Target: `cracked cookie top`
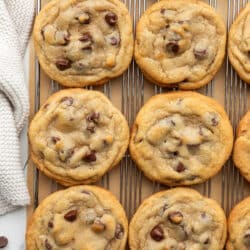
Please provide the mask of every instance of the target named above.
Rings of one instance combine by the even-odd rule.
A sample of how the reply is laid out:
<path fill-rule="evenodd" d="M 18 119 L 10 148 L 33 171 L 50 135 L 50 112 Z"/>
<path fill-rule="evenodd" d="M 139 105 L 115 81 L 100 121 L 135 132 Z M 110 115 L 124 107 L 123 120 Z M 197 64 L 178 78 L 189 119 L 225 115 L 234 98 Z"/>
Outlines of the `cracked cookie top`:
<path fill-rule="evenodd" d="M 151 196 L 144 201 L 138 209 L 133 217 L 129 227 L 129 244 L 131 250 L 168 250 L 172 249 L 179 250 L 222 250 L 224 246 L 226 238 L 226 220 L 225 215 L 221 207 L 213 200 L 204 197 L 194 190 L 186 188 L 177 188 L 160 192 Z"/>
<path fill-rule="evenodd" d="M 230 61 L 233 66 L 241 78 L 248 83 L 250 83 L 250 3 L 248 3 L 245 7 L 240 13 L 232 25 L 230 29 L 228 43 L 228 53 Z"/>
<path fill-rule="evenodd" d="M 142 108 L 139 112 L 133 125 L 130 143 L 130 152 L 135 162 L 148 178 L 161 182 L 168 185 L 189 185 L 202 182 L 215 175 L 221 168 L 231 153 L 233 142 L 233 134 L 231 125 L 227 116 L 223 108 L 215 100 L 197 93 L 191 92 L 173 92 L 171 93 L 157 95 L 151 98 Z"/>
<path fill-rule="evenodd" d="M 97 250 L 124 250 L 126 243 L 128 227 L 127 219 L 124 211 L 121 205 L 115 197 L 109 192 L 101 188 L 93 186 L 76 186 L 65 190 L 56 192 L 49 196 L 39 205 L 29 223 L 26 235 L 27 250 Z"/>
<path fill-rule="evenodd" d="M 67 89 L 57 92 L 48 99 L 35 116 L 30 125 L 29 132 L 29 136 L 32 158 L 40 170 L 60 183 L 64 185 L 87 184 L 97 181 L 107 171 L 118 164 L 127 148 L 129 137 L 129 129 L 126 121 L 123 116 L 101 92 L 79 89 Z"/>
<path fill-rule="evenodd" d="M 152 5 L 144 14 L 141 18 L 137 26 L 135 48 L 135 57 L 138 64 L 147 78 L 153 82 L 161 86 L 170 87 L 178 87 L 181 89 L 196 89 L 206 84 L 212 79 L 222 63 L 225 55 L 226 35 L 226 30 L 222 19 L 215 11 L 212 7 L 200 1 L 188 0 L 180 0 L 174 1 L 168 0 L 164 0 Z"/>
<path fill-rule="evenodd" d="M 100 84 L 105 82 L 112 78 L 120 75 L 128 66 L 132 58 L 133 48 L 132 23 L 127 9 L 121 1 L 117 0 L 51 0 L 42 10 L 37 17 L 34 26 L 34 42 L 37 55 L 40 63 L 45 72 L 53 79 L 66 86 L 73 87 Z"/>
<path fill-rule="evenodd" d="M 250 198 L 248 198 L 250 197 L 246 198 L 234 207 L 231 212 L 229 216 L 228 223 L 228 228 L 229 236 L 227 242 L 227 250 L 246 250 L 250 249 Z"/>

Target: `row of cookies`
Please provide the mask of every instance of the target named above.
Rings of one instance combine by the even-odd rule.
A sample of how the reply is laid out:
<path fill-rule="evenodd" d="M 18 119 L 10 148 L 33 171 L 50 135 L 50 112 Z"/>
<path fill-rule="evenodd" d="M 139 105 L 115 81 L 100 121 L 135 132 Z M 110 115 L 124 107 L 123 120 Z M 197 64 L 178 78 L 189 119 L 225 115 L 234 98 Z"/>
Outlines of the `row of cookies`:
<path fill-rule="evenodd" d="M 146 77 L 152 82 L 165 87 L 176 87 L 187 90 L 196 89 L 208 83 L 214 76 L 222 64 L 225 55 L 226 39 L 226 29 L 222 19 L 213 8 L 203 2 L 195 0 L 162 0 L 148 8 L 137 24 L 135 44 L 133 38 L 132 21 L 125 5 L 119 0 L 83 0 L 79 1 L 73 0 L 68 1 L 58 0 L 52 0 L 43 8 L 37 17 L 34 27 L 34 44 L 40 64 L 44 70 L 51 78 L 68 87 L 78 87 L 101 84 L 122 74 L 128 67 L 132 59 L 133 51 L 137 63 Z M 250 83 L 249 65 L 250 61 L 249 57 L 250 45 L 248 36 L 250 3 L 241 13 L 233 25 L 229 35 L 228 53 L 232 64 L 244 80 Z"/>
<path fill-rule="evenodd" d="M 27 228 L 26 239 L 27 250 L 52 250 L 56 249 L 79 250 L 125 250 L 128 233 L 128 222 L 125 212 L 117 199 L 108 191 L 96 186 L 75 186 L 52 194 L 41 203 L 34 213 Z M 216 201 L 204 197 L 194 190 L 186 188 L 175 188 L 159 192 L 144 200 L 134 215 L 129 226 L 129 245 L 131 250 L 201 250 L 205 249 L 214 250 L 223 250 L 227 234 L 227 224 L 224 211 Z M 228 233 L 227 250 L 244 250 L 250 248 L 250 233 L 249 229 L 250 217 L 249 197 L 236 206 L 230 214 L 228 222 Z"/>
<path fill-rule="evenodd" d="M 118 164 L 124 155 L 129 144 L 130 153 L 136 164 L 149 179 L 171 186 L 190 185 L 203 182 L 217 174 L 230 156 L 233 145 L 233 130 L 227 115 L 222 106 L 212 98 L 193 92 L 178 91 L 154 96 L 141 108 L 132 127 L 130 136 L 128 124 L 124 116 L 112 104 L 106 96 L 100 92 L 96 91 L 75 88 L 62 90 L 52 95 L 42 106 L 31 122 L 29 129 L 29 137 L 31 156 L 37 167 L 45 174 L 63 185 L 68 186 L 93 183 L 97 181 L 108 171 Z M 240 122 L 234 150 L 234 160 L 244 176 L 249 180 L 250 172 L 248 164 L 249 154 L 249 133 L 250 112 Z"/>

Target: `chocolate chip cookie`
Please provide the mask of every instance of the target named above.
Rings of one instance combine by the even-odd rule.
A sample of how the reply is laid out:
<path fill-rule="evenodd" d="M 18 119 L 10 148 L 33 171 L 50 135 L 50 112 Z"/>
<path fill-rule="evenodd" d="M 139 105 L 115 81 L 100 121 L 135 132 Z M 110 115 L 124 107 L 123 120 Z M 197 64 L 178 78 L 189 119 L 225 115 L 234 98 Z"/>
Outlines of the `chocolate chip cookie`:
<path fill-rule="evenodd" d="M 26 240 L 27 250 L 51 250 L 55 249 L 66 250 L 101 250 L 105 249 L 116 250 L 124 250 L 126 243 L 128 227 L 127 219 L 124 211 L 121 205 L 115 197 L 110 192 L 98 187 L 92 186 L 76 186 L 52 194 L 41 203 L 34 213 L 29 223 L 26 235 Z"/>
<path fill-rule="evenodd" d="M 125 5 L 119 0 L 52 0 L 44 7 L 37 17 L 34 26 L 34 43 L 37 56 L 42 67 L 47 74 L 53 79 L 65 86 L 76 87 L 101 84 L 109 80 L 122 74 L 127 68 L 130 63 L 133 52 L 133 46 L 132 23 L 129 13 Z"/>
<path fill-rule="evenodd" d="M 142 203 L 133 217 L 129 227 L 129 244 L 131 250 L 168 250 L 172 249 L 179 250 L 222 250 L 224 246 L 226 238 L 226 219 L 223 211 L 216 201 L 204 197 L 194 190 L 186 188 L 177 188 L 160 192 L 151 196 Z"/>
<path fill-rule="evenodd" d="M 47 175 L 63 185 L 67 186 L 79 184 L 86 184 L 95 182 L 109 170 L 119 163 L 127 148 L 129 139 L 129 130 L 128 125 L 124 117 L 101 92 L 81 89 L 66 89 L 58 92 L 51 96 L 43 105 L 30 124 L 29 133 L 31 156 L 39 169 Z"/>
<path fill-rule="evenodd" d="M 228 53 L 230 61 L 234 68 L 242 79 L 248 83 L 250 83 L 250 37 L 249 39 L 250 31 L 250 4 L 249 2 L 246 6 L 240 13 L 232 25 L 230 29 L 228 43 Z"/>
<path fill-rule="evenodd" d="M 228 233 L 229 231 L 227 245 L 226 249 L 229 250 L 246 250 L 250 249 L 250 197 L 248 197 L 235 206 L 231 212 L 228 219 Z"/>
<path fill-rule="evenodd" d="M 239 169 L 242 175 L 249 181 L 250 181 L 250 168 L 249 164 L 250 160 L 250 128 L 249 130 L 250 122 L 250 111 L 248 111 L 244 117 L 243 117 L 238 126 L 236 140 L 234 146 L 233 159 L 235 164 Z"/>
<path fill-rule="evenodd" d="M 203 2 L 195 0 L 162 0 L 152 5 L 144 14 L 141 18 L 137 26 L 135 48 L 135 58 L 138 64 L 145 75 L 150 81 L 164 87 L 177 87 L 181 89 L 196 89 L 208 83 L 214 76 L 222 64 L 225 55 L 226 37 L 226 29 L 223 20 L 215 11 L 212 7 Z"/>
<path fill-rule="evenodd" d="M 132 157 L 138 166 L 148 178 L 170 186 L 183 185 L 189 185 L 203 182 L 218 173 L 228 158 L 231 152 L 233 143 L 233 131 L 227 115 L 222 106 L 213 99 L 194 92 L 182 92 L 180 91 L 157 95 L 151 98 L 142 108 L 139 112 L 133 125 L 130 143 L 130 152 Z"/>

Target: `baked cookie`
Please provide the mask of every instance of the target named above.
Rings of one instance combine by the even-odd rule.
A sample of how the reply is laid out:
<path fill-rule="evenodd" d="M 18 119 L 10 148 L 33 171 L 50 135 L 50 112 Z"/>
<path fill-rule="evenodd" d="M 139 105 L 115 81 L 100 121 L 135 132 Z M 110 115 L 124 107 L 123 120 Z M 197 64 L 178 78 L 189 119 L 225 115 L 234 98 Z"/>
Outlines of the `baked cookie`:
<path fill-rule="evenodd" d="M 225 55 L 226 37 L 226 29 L 222 18 L 216 13 L 214 9 L 205 3 L 197 0 L 162 0 L 152 5 L 143 15 L 138 23 L 136 31 L 135 54 L 135 58 L 142 71 L 149 80 L 163 87 L 178 87 L 181 89 L 196 89 L 208 83 L 214 76 L 222 64 Z"/>
<path fill-rule="evenodd" d="M 157 181 L 170 186 L 183 185 L 189 185 L 203 182 L 216 174 L 222 167 L 230 155 L 233 143 L 233 133 L 232 128 L 226 113 L 221 105 L 211 98 L 202 95 L 194 92 L 172 92 L 170 93 L 157 95 L 153 97 L 142 107 L 137 116 L 132 129 L 132 133 L 130 141 L 130 152 L 132 157 L 138 166 L 149 179 Z"/>
<path fill-rule="evenodd" d="M 46 198 L 39 206 L 34 213 L 27 228 L 26 239 L 27 250 L 97 250 L 109 249 L 110 250 L 124 250 L 127 238 L 128 224 L 125 213 L 121 205 L 115 197 L 108 191 L 98 187 L 92 186 L 78 186 L 59 191 L 54 193 Z"/>
<path fill-rule="evenodd" d="M 132 22 L 128 11 L 125 5 L 119 0 L 52 0 L 44 7 L 37 17 L 34 26 L 34 43 L 37 56 L 42 67 L 47 74 L 53 79 L 65 86 L 76 87 L 101 84 L 109 80 L 122 74 L 128 67 L 132 58 L 133 48 Z"/>
<path fill-rule="evenodd" d="M 231 212 L 228 219 L 228 233 L 229 231 L 228 237 L 226 250 L 246 250 L 250 249 L 250 197 L 248 197 L 235 206 Z"/>
<path fill-rule="evenodd" d="M 250 181 L 250 168 L 249 164 L 250 160 L 250 128 L 249 130 L 250 122 L 250 111 L 248 111 L 244 117 L 243 117 L 238 126 L 236 140 L 234 145 L 233 158 L 235 164 L 239 169 L 242 175 L 249 181 Z"/>
<path fill-rule="evenodd" d="M 249 2 L 246 6 L 240 13 L 232 25 L 230 29 L 228 43 L 228 53 L 230 61 L 234 68 L 237 72 L 240 77 L 241 78 L 248 83 L 250 83 L 250 30 L 250 4 Z"/>
<path fill-rule="evenodd" d="M 222 250 L 224 246 L 226 238 L 226 220 L 225 215 L 221 207 L 214 200 L 206 198 L 201 195 L 195 190 L 186 188 L 176 188 L 170 190 L 159 192 L 146 199 L 140 206 L 133 217 L 129 227 L 129 244 L 131 250 L 171 250 Z"/>
<path fill-rule="evenodd" d="M 29 130 L 29 137 L 31 153 L 31 157 L 39 169 L 47 175 L 63 185 L 67 186 L 79 184 L 86 184 L 95 182 L 110 169 L 119 163 L 127 148 L 129 139 L 129 130 L 128 125 L 124 117 L 101 92 L 81 89 L 66 89 L 53 94 L 40 109 L 31 122 Z"/>

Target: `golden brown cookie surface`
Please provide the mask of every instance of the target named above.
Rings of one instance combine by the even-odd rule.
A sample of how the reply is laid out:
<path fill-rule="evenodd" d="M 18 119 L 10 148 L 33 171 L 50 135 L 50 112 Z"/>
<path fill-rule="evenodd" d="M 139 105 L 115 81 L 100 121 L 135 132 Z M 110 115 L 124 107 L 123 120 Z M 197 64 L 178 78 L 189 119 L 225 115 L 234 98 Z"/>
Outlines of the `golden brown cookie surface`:
<path fill-rule="evenodd" d="M 42 10 L 37 17 L 34 27 L 34 41 L 36 52 L 42 67 L 49 76 L 63 85 L 71 87 L 77 87 L 104 83 L 110 79 L 120 75 L 128 66 L 132 58 L 133 48 L 132 23 L 127 9 L 123 3 L 119 0 L 51 0 Z"/>
<path fill-rule="evenodd" d="M 228 223 L 228 230 L 229 234 L 227 244 L 227 250 L 246 250 L 250 248 L 250 198 L 248 197 L 235 206 L 232 210 L 229 216 Z"/>
<path fill-rule="evenodd" d="M 182 92 L 180 91 L 157 95 L 153 97 L 142 107 L 137 116 L 133 126 L 130 142 L 130 152 L 133 159 L 138 166 L 149 179 L 157 181 L 170 186 L 183 185 L 189 185 L 203 182 L 218 173 L 221 168 L 231 153 L 233 142 L 233 133 L 232 128 L 226 113 L 222 106 L 213 99 L 194 92 Z"/>
<path fill-rule="evenodd" d="M 47 197 L 39 206 L 32 217 L 28 226 L 26 237 L 27 250 L 50 250 L 54 249 L 67 250 L 101 250 L 105 249 L 116 250 L 124 250 L 126 243 L 128 227 L 127 219 L 124 211 L 121 205 L 115 197 L 110 192 L 98 187 L 92 186 L 76 186 L 65 190 L 56 192 Z"/>
<path fill-rule="evenodd" d="M 226 39 L 226 30 L 222 18 L 217 14 L 213 8 L 203 2 L 195 0 L 178 0 L 174 1 L 168 0 L 163 0 L 152 5 L 144 14 L 141 18 L 137 26 L 135 48 L 135 57 L 138 64 L 147 78 L 154 83 L 167 87 L 172 87 L 176 86 L 182 89 L 196 89 L 208 83 L 213 77 L 222 64 L 225 53 Z"/>
<path fill-rule="evenodd" d="M 212 250 L 222 250 L 224 246 L 226 238 L 226 220 L 225 215 L 221 207 L 213 200 L 204 197 L 194 190 L 186 188 L 176 188 L 169 190 L 160 192 L 153 195 L 146 199 L 140 206 L 132 219 L 129 228 L 129 244 L 131 250 L 166 250 L 170 249 L 187 250 L 199 250 L 203 249 Z"/>
<path fill-rule="evenodd" d="M 47 100 L 33 119 L 30 125 L 29 132 L 29 137 L 31 149 L 31 156 L 37 167 L 47 175 L 62 184 L 67 186 L 79 184 L 85 184 L 92 183 L 96 181 L 120 161 L 127 148 L 129 137 L 129 129 L 126 121 L 124 117 L 101 92 L 79 89 L 66 89 L 58 92 L 53 95 Z"/>
<path fill-rule="evenodd" d="M 232 25 L 230 29 L 229 37 L 228 42 L 228 53 L 230 61 L 234 68 L 242 79 L 248 83 L 250 83 L 250 36 L 249 38 L 250 32 L 249 33 L 250 27 L 250 5 L 249 3 L 244 7 L 246 8 L 242 9 L 240 13 Z"/>
<path fill-rule="evenodd" d="M 250 131 L 249 127 L 250 123 L 250 113 L 249 110 L 241 120 L 238 126 L 236 140 L 234 146 L 233 159 L 235 164 L 239 169 L 242 175 L 249 181 L 250 181 L 250 168 L 249 164 L 250 158 Z"/>

